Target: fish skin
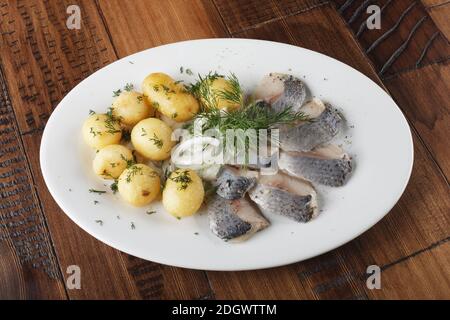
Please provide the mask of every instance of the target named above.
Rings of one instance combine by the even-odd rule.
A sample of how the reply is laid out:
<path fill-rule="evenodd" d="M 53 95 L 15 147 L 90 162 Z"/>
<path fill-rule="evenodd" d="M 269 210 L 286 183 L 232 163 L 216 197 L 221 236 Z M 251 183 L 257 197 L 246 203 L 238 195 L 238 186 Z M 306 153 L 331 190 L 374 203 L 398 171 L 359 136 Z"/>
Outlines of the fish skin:
<path fill-rule="evenodd" d="M 256 178 L 241 176 L 238 173 L 228 169 L 225 169 L 220 175 L 217 181 L 218 185 L 216 193 L 223 198 L 228 200 L 232 200 L 239 199 L 245 196 L 246 192 L 256 184 Z"/>
<path fill-rule="evenodd" d="M 263 184 L 258 184 L 255 188 L 250 191 L 249 195 L 252 201 L 256 203 L 264 215 L 268 215 L 272 214 L 284 216 L 298 222 L 308 222 L 313 217 L 314 209 L 311 205 L 312 197 L 311 195 L 299 195 L 271 186 Z"/>
<path fill-rule="evenodd" d="M 215 235 L 224 240 L 242 241 L 259 231 L 270 225 L 270 223 L 258 212 L 257 208 L 251 206 L 250 201 L 245 198 L 233 200 L 228 200 L 223 198 L 216 194 L 208 204 L 208 215 L 210 228 Z M 246 213 L 240 212 L 240 210 L 248 210 Z"/>
<path fill-rule="evenodd" d="M 272 110 L 279 112 L 282 111 L 288 107 L 292 107 L 292 111 L 297 112 L 302 106 L 306 98 L 306 85 L 300 79 L 288 74 L 276 73 L 271 73 L 262 79 L 255 92 L 255 96 L 257 100 L 261 99 L 270 104 Z"/>
<path fill-rule="evenodd" d="M 313 182 L 329 186 L 336 187 L 344 185 L 347 181 L 352 171 L 352 160 L 346 155 L 340 158 L 332 158 L 330 159 L 311 156 L 307 154 L 297 153 L 291 153 L 281 152 L 278 164 L 280 169 L 295 177 L 306 179 Z"/>
<path fill-rule="evenodd" d="M 243 235 L 247 233 L 251 228 L 251 224 L 239 218 L 235 213 L 232 204 L 233 200 L 227 200 L 217 195 L 211 200 L 208 206 L 208 215 L 210 223 L 210 228 L 216 236 L 220 238 L 225 240 L 229 240 Z"/>
<path fill-rule="evenodd" d="M 339 114 L 334 108 L 327 104 L 325 109 L 318 117 L 307 123 L 302 123 L 293 127 L 287 125 L 280 128 L 280 148 L 286 151 L 293 151 L 302 152 L 309 151 L 318 146 L 328 142 L 337 135 L 342 126 L 343 120 Z"/>
<path fill-rule="evenodd" d="M 272 102 L 272 109 L 278 112 L 280 112 L 289 107 L 291 107 L 292 111 L 296 112 L 300 109 L 304 102 L 306 98 L 306 88 L 304 83 L 299 79 L 293 76 L 289 75 L 285 75 L 281 78 L 284 83 L 284 92 L 279 98 Z"/>

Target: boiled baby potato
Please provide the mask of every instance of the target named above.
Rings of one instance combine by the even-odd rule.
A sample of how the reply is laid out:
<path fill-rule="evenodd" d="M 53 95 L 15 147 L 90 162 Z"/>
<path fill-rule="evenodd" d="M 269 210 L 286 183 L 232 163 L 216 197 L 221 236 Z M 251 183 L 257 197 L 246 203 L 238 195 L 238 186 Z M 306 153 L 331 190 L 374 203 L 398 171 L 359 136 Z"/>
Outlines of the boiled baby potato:
<path fill-rule="evenodd" d="M 108 179 L 117 179 L 121 174 L 127 167 L 127 165 L 133 161 L 133 155 L 131 151 L 127 148 L 121 145 L 116 144 L 112 145 L 109 145 L 101 149 L 97 152 L 93 161 L 93 168 L 95 173 L 103 178 Z"/>
<path fill-rule="evenodd" d="M 131 133 L 131 141 L 135 149 L 142 155 L 148 159 L 158 161 L 167 159 L 170 155 L 171 150 L 175 142 L 171 140 L 172 130 L 169 126 L 159 119 L 155 118 L 149 118 L 140 121 L 133 129 Z"/>
<path fill-rule="evenodd" d="M 142 84 L 142 89 L 144 93 L 149 99 L 153 105 L 153 107 L 166 116 L 178 122 L 183 122 L 192 119 L 199 109 L 199 105 L 196 99 L 189 93 L 185 90 L 184 86 L 174 81 L 169 75 L 162 73 L 152 73 L 145 78 Z"/>
<path fill-rule="evenodd" d="M 93 114 L 83 123 L 82 131 L 84 139 L 88 145 L 96 149 L 100 149 L 108 145 L 114 144 L 118 144 L 120 142 L 122 135 L 121 127 L 120 126 L 120 122 L 111 116 L 104 114 Z"/>
<path fill-rule="evenodd" d="M 204 199 L 204 190 L 201 178 L 197 174 L 195 171 L 184 169 L 178 169 L 170 174 L 163 191 L 162 202 L 165 209 L 171 214 L 177 217 L 183 217 L 192 215 L 198 211 Z"/>
<path fill-rule="evenodd" d="M 133 126 L 141 120 L 149 117 L 153 116 L 154 112 L 152 107 L 145 96 L 139 92 L 133 91 L 122 91 L 118 97 L 113 101 L 112 108 L 112 113 L 114 117 L 120 119 L 121 123 L 128 126 Z"/>
<path fill-rule="evenodd" d="M 227 79 L 221 76 L 216 77 L 212 77 L 206 80 L 209 87 L 209 95 L 206 99 L 202 98 L 203 103 L 206 105 L 205 100 L 214 101 L 216 102 L 216 108 L 222 109 L 233 110 L 240 107 L 241 102 L 243 98 L 238 84 L 237 79 L 231 78 Z"/>
<path fill-rule="evenodd" d="M 142 164 L 134 164 L 123 171 L 118 180 L 118 189 L 119 193 L 125 201 L 135 206 L 144 206 L 156 199 L 160 192 L 160 178 L 157 172 L 149 166 Z"/>

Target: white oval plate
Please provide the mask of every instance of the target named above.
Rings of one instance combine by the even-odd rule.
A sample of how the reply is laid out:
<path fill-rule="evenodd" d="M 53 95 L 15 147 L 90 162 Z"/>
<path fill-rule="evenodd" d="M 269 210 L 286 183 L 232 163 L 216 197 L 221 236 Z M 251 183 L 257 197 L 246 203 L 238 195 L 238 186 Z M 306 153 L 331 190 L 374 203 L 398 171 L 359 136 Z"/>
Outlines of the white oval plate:
<path fill-rule="evenodd" d="M 322 54 L 294 46 L 266 41 L 239 39 L 210 39 L 175 43 L 146 50 L 121 59 L 96 72 L 77 85 L 59 104 L 52 114 L 46 126 L 41 143 L 40 160 L 43 176 L 52 195 L 64 212 L 79 226 L 98 239 L 117 249 L 138 257 L 160 263 L 182 267 L 211 270 L 243 270 L 273 267 L 300 261 L 329 251 L 353 239 L 371 227 L 386 215 L 398 200 L 407 185 L 413 164 L 413 148 L 411 132 L 403 115 L 389 95 L 367 77 L 349 66 Z M 111 105 L 112 91 L 132 82 L 139 90 L 141 81 L 151 72 L 166 72 L 175 78 L 191 82 L 196 77 L 180 73 L 180 66 L 191 69 L 194 73 L 206 74 L 210 71 L 225 73 L 234 72 L 249 92 L 265 74 L 272 72 L 285 72 L 303 78 L 312 93 L 340 108 L 348 121 L 348 129 L 337 142 L 354 157 L 354 173 L 345 186 L 331 189 L 319 188 L 322 213 L 317 218 L 305 224 L 296 223 L 282 217 L 270 216 L 271 226 L 243 243 L 227 243 L 215 237 L 209 229 L 206 214 L 178 220 L 168 215 L 159 203 L 143 208 L 134 208 L 121 201 L 118 194 L 114 195 L 92 172 L 91 165 L 95 153 L 83 143 L 80 130 L 90 108 L 103 113 Z M 91 188 L 107 190 L 109 194 L 99 195 L 87 192 Z M 145 210 L 157 210 L 155 214 L 147 215 Z M 103 220 L 102 226 L 95 220 Z"/>

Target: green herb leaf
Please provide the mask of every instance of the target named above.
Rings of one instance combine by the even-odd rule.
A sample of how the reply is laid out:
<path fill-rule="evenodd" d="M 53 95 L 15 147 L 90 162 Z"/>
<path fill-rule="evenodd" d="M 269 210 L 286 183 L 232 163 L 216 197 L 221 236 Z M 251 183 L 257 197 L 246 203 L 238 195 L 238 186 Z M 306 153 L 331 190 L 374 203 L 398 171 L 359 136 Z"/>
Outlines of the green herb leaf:
<path fill-rule="evenodd" d="M 92 188 L 90 189 L 89 190 L 90 193 L 103 194 L 107 192 L 105 191 L 93 189 Z"/>

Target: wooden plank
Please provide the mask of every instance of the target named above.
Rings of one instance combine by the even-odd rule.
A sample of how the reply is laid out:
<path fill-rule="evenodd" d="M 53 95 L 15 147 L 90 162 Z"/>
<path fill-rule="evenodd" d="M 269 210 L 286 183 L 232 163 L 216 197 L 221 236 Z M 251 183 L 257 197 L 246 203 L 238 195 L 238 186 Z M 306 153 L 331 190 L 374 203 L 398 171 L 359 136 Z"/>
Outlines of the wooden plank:
<path fill-rule="evenodd" d="M 450 248 L 450 242 L 447 242 L 437 247 L 413 256 L 407 259 L 402 263 L 387 267 L 382 269 L 381 276 L 381 290 L 372 290 L 371 294 L 374 299 L 439 299 L 448 300 L 450 296 L 449 292 L 450 284 Z"/>
<path fill-rule="evenodd" d="M 380 76 L 385 77 L 433 63 L 437 63 L 450 59 L 450 45 L 431 19 L 422 3 L 414 0 L 396 1 L 388 0 L 366 1 L 353 1 L 335 0 L 336 6 L 355 34 L 366 53 L 374 64 L 376 69 Z M 364 9 L 373 4 L 378 5 L 381 9 L 381 28 L 368 30 L 366 21 L 369 16 Z"/>
<path fill-rule="evenodd" d="M 203 38 L 220 37 L 226 36 L 226 31 L 212 3 L 208 0 L 196 0 L 187 2 L 183 0 L 157 1 L 122 1 L 116 0 L 108 1 L 100 0 L 99 4 L 102 11 L 114 45 L 120 57 L 155 46 L 173 42 Z"/>
<path fill-rule="evenodd" d="M 450 40 L 450 2 L 447 3 L 447 4 L 430 8 L 429 13 L 437 27 L 442 33 L 449 42 Z"/>
<path fill-rule="evenodd" d="M 141 298 L 140 293 L 133 279 L 128 272 L 126 256 L 96 240 L 79 229 L 58 207 L 46 189 L 40 170 L 38 157 L 41 132 L 52 109 L 69 90 L 81 80 L 94 71 L 117 59 L 94 2 L 90 1 L 80 1 L 82 22 L 80 30 L 68 30 L 65 24 L 67 17 L 66 10 L 71 1 L 16 1 L 0 3 L 0 13 L 2 18 L 0 26 L 1 36 L 1 59 L 11 99 L 11 104 L 17 119 L 17 129 L 13 134 L 19 134 L 29 161 L 34 181 L 30 183 L 24 182 L 28 187 L 35 185 L 54 243 L 60 264 L 61 272 L 65 277 L 68 265 L 78 265 L 81 269 L 82 290 L 68 290 L 69 298 Z M 27 283 L 32 284 L 40 279 L 30 272 L 27 276 Z M 45 297 L 45 293 L 40 292 L 36 298 Z M 21 175 L 14 173 L 11 177 L 18 179 Z M 21 243 L 19 238 L 14 240 L 14 245 Z M 47 290 L 49 295 L 57 290 Z M 20 164 L 11 168 L 21 169 Z M 28 198 L 29 207 L 33 198 Z"/>
<path fill-rule="evenodd" d="M 450 66 L 448 63 L 444 65 L 432 65 L 408 72 L 403 73 L 385 81 L 385 83 L 397 102 L 418 131 L 421 137 L 436 159 L 447 179 L 450 179 L 450 151 L 448 147 L 448 137 L 450 137 L 450 92 L 448 85 L 450 82 Z"/>
<path fill-rule="evenodd" d="M 226 26 L 231 34 L 244 30 L 249 29 L 253 26 L 282 17 L 278 8 L 275 1 L 271 0 L 267 1 L 253 1 L 233 0 L 229 1 L 225 0 L 213 0 Z"/>
<path fill-rule="evenodd" d="M 403 197 L 387 217 L 366 233 L 355 240 L 339 249 L 316 258 L 284 268 L 258 272 L 257 276 L 252 273 L 208 273 L 213 288 L 218 298 L 229 298 L 234 294 L 240 297 L 263 298 L 291 298 L 296 295 L 300 298 L 341 298 L 364 299 L 371 296 L 365 285 L 367 266 L 372 264 L 383 265 L 398 261 L 403 257 L 429 246 L 448 236 L 450 223 L 447 213 L 450 209 L 450 202 L 447 197 L 448 187 L 424 148 L 415 135 L 415 167 L 411 181 Z M 278 21 L 264 24 L 237 34 L 238 37 L 257 38 L 290 43 L 325 53 L 357 68 L 379 83 L 379 79 L 348 31 L 334 9 L 326 5 L 301 14 Z M 279 285 L 272 279 L 274 273 L 287 273 L 291 275 L 290 291 Z M 333 35 L 329 35 L 328 30 L 334 30 Z"/>
<path fill-rule="evenodd" d="M 430 7 L 440 6 L 449 3 L 449 0 L 421 0 L 421 1 L 425 7 L 429 8 Z"/>
<path fill-rule="evenodd" d="M 36 192 L 33 179 L 21 139 L 18 134 L 16 118 L 12 108 L 3 72 L 0 68 L 0 258 L 0 299 L 32 299 L 36 298 L 49 299 L 66 299 L 63 280 L 61 276 L 53 245 Z M 0 46 L 4 45 L 0 40 Z"/>

